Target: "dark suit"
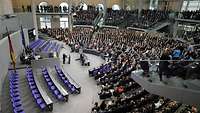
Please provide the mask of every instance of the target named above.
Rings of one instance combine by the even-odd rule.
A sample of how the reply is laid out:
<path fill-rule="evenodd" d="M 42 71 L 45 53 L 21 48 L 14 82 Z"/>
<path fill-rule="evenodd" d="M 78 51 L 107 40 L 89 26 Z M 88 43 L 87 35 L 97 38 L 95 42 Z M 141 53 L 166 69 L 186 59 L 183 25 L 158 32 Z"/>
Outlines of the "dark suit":
<path fill-rule="evenodd" d="M 162 54 L 161 58 L 159 59 L 161 60 L 159 63 L 159 73 L 160 81 L 162 81 L 162 75 L 163 73 L 167 75 L 168 78 L 170 74 L 170 70 L 169 67 L 168 67 L 170 63 L 168 62 L 170 61 L 161 61 L 163 60 L 170 60 L 170 59 L 169 55 L 165 54 Z"/>

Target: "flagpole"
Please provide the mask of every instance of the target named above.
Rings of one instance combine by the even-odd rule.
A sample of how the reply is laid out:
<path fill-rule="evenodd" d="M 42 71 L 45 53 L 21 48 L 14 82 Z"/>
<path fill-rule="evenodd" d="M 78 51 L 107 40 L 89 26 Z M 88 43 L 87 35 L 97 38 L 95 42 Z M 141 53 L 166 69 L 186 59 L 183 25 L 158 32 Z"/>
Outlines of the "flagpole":
<path fill-rule="evenodd" d="M 11 40 L 10 35 L 8 31 L 7 25 L 6 27 L 7 33 L 9 46 L 10 53 L 10 57 L 12 62 L 11 62 L 13 66 L 15 72 L 16 74 L 16 61 L 14 51 L 13 49 Z"/>

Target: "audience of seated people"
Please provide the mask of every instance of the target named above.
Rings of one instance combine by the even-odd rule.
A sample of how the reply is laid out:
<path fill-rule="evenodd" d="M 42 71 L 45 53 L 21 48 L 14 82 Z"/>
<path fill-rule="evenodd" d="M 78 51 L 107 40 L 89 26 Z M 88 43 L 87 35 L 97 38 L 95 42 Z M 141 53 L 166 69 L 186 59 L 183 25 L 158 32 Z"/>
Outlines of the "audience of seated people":
<path fill-rule="evenodd" d="M 169 18 L 169 11 L 153 10 L 142 10 L 140 15 L 139 17 L 138 10 L 133 10 L 129 11 L 123 10 L 117 10 L 117 11 L 110 9 L 108 9 L 107 12 L 107 16 L 105 22 L 106 25 L 111 25 L 115 26 L 122 25 L 130 27 L 143 28 L 145 29 L 151 27 L 157 23 L 165 20 Z"/>
<path fill-rule="evenodd" d="M 161 21 L 165 20 L 169 18 L 169 11 L 153 10 L 142 10 L 140 16 L 139 15 L 138 10 L 133 10 L 129 11 L 125 10 L 113 10 L 110 8 L 108 8 L 107 11 L 106 15 L 105 24 L 108 25 L 116 26 L 120 25 L 128 27 L 147 28 L 151 27 L 157 23 Z M 94 21 L 98 14 L 98 12 L 94 6 L 88 6 L 88 9 L 86 10 L 82 10 L 81 6 L 74 7 L 73 5 L 72 12 L 74 12 L 74 24 L 77 25 L 93 25 L 94 23 Z M 37 12 L 44 12 L 42 13 L 51 12 L 58 12 L 62 13 L 63 12 L 67 13 L 70 10 L 66 7 L 64 7 L 58 6 L 49 5 L 47 6 L 37 6 Z"/>
<path fill-rule="evenodd" d="M 100 99 L 105 100 L 110 99 L 111 102 L 104 101 L 100 106 L 96 103 L 94 108 L 101 113 L 122 113 L 122 111 L 127 112 L 150 113 L 154 113 L 151 111 L 155 111 L 158 113 L 170 113 L 175 111 L 181 104 L 167 99 L 162 99 L 162 97 L 157 96 L 150 94 L 143 89 L 129 77 L 132 71 L 143 67 L 139 65 L 141 59 L 150 60 L 159 60 L 164 50 L 168 51 L 169 58 L 174 59 L 182 60 L 186 60 L 187 62 L 178 61 L 169 62 L 172 67 L 179 63 L 182 65 L 182 62 L 186 66 L 193 64 L 193 60 L 197 58 L 196 54 L 194 49 L 187 48 L 189 45 L 174 39 L 167 38 L 157 33 L 147 33 L 138 31 L 123 29 L 102 28 L 97 31 L 92 37 L 93 29 L 90 28 L 76 27 L 72 33 L 68 33 L 71 34 L 65 38 L 66 44 L 70 45 L 72 49 L 81 47 L 98 51 L 105 55 L 109 56 L 110 66 L 103 65 L 98 69 L 91 70 L 90 75 L 94 77 L 98 84 L 101 88 L 99 95 Z M 160 98 L 163 101 L 161 106 Z M 161 107 L 155 107 L 159 105 Z"/>
<path fill-rule="evenodd" d="M 200 33 L 198 27 L 194 29 L 197 29 L 194 31 L 184 31 L 178 36 L 181 37 L 185 40 L 189 42 L 193 42 L 192 41 L 196 44 L 200 44 L 200 40 L 199 36 L 200 38 Z"/>
<path fill-rule="evenodd" d="M 107 25 L 117 26 L 121 24 L 127 24 L 123 22 L 128 22 L 124 20 L 127 20 L 125 19 L 132 20 L 136 20 L 134 19 L 138 18 L 138 10 L 126 11 L 128 10 L 113 10 L 110 8 L 108 8 L 107 11 L 105 23 Z"/>
<path fill-rule="evenodd" d="M 94 10 L 82 10 L 78 12 L 77 11 L 75 16 L 74 14 L 74 25 L 93 25 L 93 23 L 98 14 L 98 11 Z"/>
<path fill-rule="evenodd" d="M 200 10 L 195 10 L 197 11 L 183 11 L 179 13 L 179 18 L 184 19 L 189 19 L 196 20 L 200 20 Z"/>
<path fill-rule="evenodd" d="M 130 20 L 131 27 L 143 28 L 145 29 L 153 26 L 159 22 L 163 21 L 169 18 L 169 11 L 153 10 L 143 10 L 141 11 L 141 15 L 136 21 L 132 22 L 131 21 L 133 20 Z"/>
<path fill-rule="evenodd" d="M 148 73 L 148 66 L 142 65 L 140 67 L 140 60 L 159 60 L 163 52 L 167 47 L 168 51 L 168 54 L 171 59 L 186 60 L 187 62 L 188 63 L 183 63 L 183 61 L 170 63 L 171 70 L 176 70 L 174 73 L 169 73 L 174 76 L 181 74 L 177 74 L 177 67 L 176 68 L 177 64 L 180 67 L 185 68 L 190 64 L 194 62 L 192 61 L 196 59 L 199 57 L 195 50 L 194 49 L 190 50 L 186 48 L 189 46 L 189 45 L 178 40 L 167 38 L 162 36 L 158 33 L 148 33 L 137 31 L 124 29 L 120 29 L 104 28 L 98 30 L 95 34 L 95 36 L 92 36 L 93 30 L 92 28 L 77 27 L 73 29 L 72 33 L 70 33 L 66 30 L 58 29 L 56 33 L 55 31 L 52 36 L 56 35 L 57 36 L 61 31 L 64 35 L 69 34 L 64 38 L 67 44 L 69 44 L 73 51 L 77 50 L 81 47 L 88 49 L 92 49 L 98 51 L 103 54 L 109 56 L 108 59 L 114 61 L 120 57 L 118 56 L 122 56 L 127 57 L 133 62 L 136 62 L 137 68 L 145 68 Z M 186 74 L 185 72 L 181 77 L 185 78 Z M 50 34 L 54 29 L 49 29 Z M 63 32 L 66 31 L 68 32 Z M 144 63 L 147 64 L 149 63 Z"/>
<path fill-rule="evenodd" d="M 94 107 L 92 108 L 92 112 L 97 113 L 125 113 L 129 112 L 144 113 L 174 113 L 182 104 L 178 102 L 163 98 L 156 95 L 149 94 L 148 92 L 141 88 L 142 87 L 132 80 L 130 76 L 130 72 L 133 70 L 133 66 L 124 65 L 123 61 L 118 60 L 116 64 L 112 63 L 107 64 L 103 65 L 96 69 L 89 71 L 90 74 L 97 79 L 98 83 L 101 87 L 101 92 L 99 93 L 99 97 L 103 100 L 100 105 L 96 102 Z M 111 65 L 112 69 L 109 68 Z M 108 68 L 103 68 L 106 67 Z"/>

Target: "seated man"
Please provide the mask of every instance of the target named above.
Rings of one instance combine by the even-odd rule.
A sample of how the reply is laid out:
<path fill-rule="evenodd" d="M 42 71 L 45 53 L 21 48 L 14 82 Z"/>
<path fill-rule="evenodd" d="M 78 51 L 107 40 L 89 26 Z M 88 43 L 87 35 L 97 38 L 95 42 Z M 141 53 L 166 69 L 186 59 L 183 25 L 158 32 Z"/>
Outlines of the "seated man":
<path fill-rule="evenodd" d="M 93 105 L 96 105 L 92 108 L 92 112 L 97 112 L 98 113 L 100 109 L 99 105 L 98 107 L 98 102 L 94 102 L 96 103 Z"/>

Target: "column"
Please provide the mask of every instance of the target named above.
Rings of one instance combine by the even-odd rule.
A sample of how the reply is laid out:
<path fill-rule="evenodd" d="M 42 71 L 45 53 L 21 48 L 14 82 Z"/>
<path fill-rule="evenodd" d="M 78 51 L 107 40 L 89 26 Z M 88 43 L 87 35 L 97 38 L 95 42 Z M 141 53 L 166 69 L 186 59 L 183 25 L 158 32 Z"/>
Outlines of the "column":
<path fill-rule="evenodd" d="M 13 10 L 12 1 L 10 0 L 0 0 L 0 15 L 9 14 L 13 14 Z"/>
<path fill-rule="evenodd" d="M 178 27 L 178 21 L 175 21 L 174 25 L 173 26 L 173 32 L 172 30 L 173 34 L 173 38 L 176 38 L 177 36 L 177 32 L 179 28 Z M 180 0 L 178 4 L 177 5 L 177 9 L 175 9 L 179 12 L 181 12 L 182 7 L 184 0 Z M 179 19 L 179 14 L 178 17 Z M 189 1 L 188 2 L 189 4 Z M 188 7 L 188 4 L 187 5 Z M 187 8 L 186 7 L 186 9 L 187 9 Z"/>
<path fill-rule="evenodd" d="M 158 7 L 158 0 L 150 0 L 150 4 L 149 8 L 152 9 L 157 9 Z"/>
<path fill-rule="evenodd" d="M 176 38 L 177 37 L 178 25 L 178 21 L 176 21 L 173 26 L 173 38 Z"/>
<path fill-rule="evenodd" d="M 35 33 L 36 35 L 35 39 L 38 39 L 38 30 L 37 21 L 36 12 L 35 1 L 33 0 L 31 0 L 31 7 L 33 19 L 34 29 L 35 27 Z"/>
<path fill-rule="evenodd" d="M 106 14 L 107 8 L 107 4 L 106 0 L 103 0 L 102 2 L 104 6 L 104 14 Z"/>
<path fill-rule="evenodd" d="M 179 3 L 177 9 L 178 12 L 182 12 L 181 11 L 183 4 L 184 0 L 179 0 Z M 189 2 L 190 1 L 188 1 L 186 9 L 187 9 Z"/>
<path fill-rule="evenodd" d="M 188 10 L 188 8 L 190 0 L 187 0 L 186 10 Z"/>
<path fill-rule="evenodd" d="M 138 7 L 135 9 L 138 9 L 138 19 L 141 15 L 141 12 L 143 8 L 143 0 L 139 0 L 137 1 Z"/>
<path fill-rule="evenodd" d="M 0 0 L 0 15 L 3 15 L 3 11 L 2 0 Z"/>
<path fill-rule="evenodd" d="M 73 15 L 71 11 L 72 5 L 72 0 L 69 0 L 69 9 L 68 22 L 69 26 L 68 24 L 70 32 L 72 32 L 73 26 Z"/>

